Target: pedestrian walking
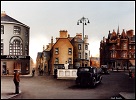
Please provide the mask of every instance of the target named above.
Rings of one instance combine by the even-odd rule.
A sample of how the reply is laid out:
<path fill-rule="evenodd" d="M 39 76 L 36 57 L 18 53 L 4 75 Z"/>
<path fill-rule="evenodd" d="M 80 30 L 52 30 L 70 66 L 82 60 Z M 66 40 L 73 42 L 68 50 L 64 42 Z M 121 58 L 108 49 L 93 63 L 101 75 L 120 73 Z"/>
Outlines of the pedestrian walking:
<path fill-rule="evenodd" d="M 132 70 L 129 70 L 129 78 L 132 78 Z"/>
<path fill-rule="evenodd" d="M 51 69 L 50 71 L 50 67 L 49 70 L 48 75 L 50 75 Z"/>
<path fill-rule="evenodd" d="M 55 68 L 54 71 L 54 78 L 57 78 L 57 68 Z"/>
<path fill-rule="evenodd" d="M 1 69 L 3 70 L 2 73 L 3 76 L 5 73 L 5 68 Z"/>
<path fill-rule="evenodd" d="M 33 67 L 32 72 L 32 78 L 35 74 L 35 69 Z"/>
<path fill-rule="evenodd" d="M 113 68 L 112 66 L 112 70 L 113 72 Z"/>
<path fill-rule="evenodd" d="M 117 70 L 118 72 L 118 68 L 117 66 Z"/>
<path fill-rule="evenodd" d="M 19 70 L 14 70 L 14 76 L 13 80 L 15 85 L 15 93 L 18 94 L 19 92 L 19 83 L 20 81 Z"/>
<path fill-rule="evenodd" d="M 7 67 L 7 75 L 9 75 L 9 69 Z"/>
<path fill-rule="evenodd" d="M 43 69 L 41 69 L 41 74 L 43 77 Z"/>

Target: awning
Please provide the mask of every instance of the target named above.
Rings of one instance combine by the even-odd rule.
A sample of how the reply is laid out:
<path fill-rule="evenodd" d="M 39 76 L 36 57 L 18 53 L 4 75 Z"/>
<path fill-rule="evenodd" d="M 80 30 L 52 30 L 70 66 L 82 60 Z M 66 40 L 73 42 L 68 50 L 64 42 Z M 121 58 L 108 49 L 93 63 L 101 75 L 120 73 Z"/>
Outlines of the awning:
<path fill-rule="evenodd" d="M 129 60 L 133 67 L 134 65 L 135 67 L 135 60 Z"/>

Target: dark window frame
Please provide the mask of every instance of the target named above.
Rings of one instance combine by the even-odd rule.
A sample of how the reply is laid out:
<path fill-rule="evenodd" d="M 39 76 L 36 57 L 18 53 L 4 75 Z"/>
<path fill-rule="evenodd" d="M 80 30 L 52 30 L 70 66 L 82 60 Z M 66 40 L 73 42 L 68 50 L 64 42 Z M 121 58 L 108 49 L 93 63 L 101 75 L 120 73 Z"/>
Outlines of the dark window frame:
<path fill-rule="evenodd" d="M 85 50 L 88 50 L 88 45 L 85 45 Z"/>
<path fill-rule="evenodd" d="M 72 58 L 68 58 L 68 63 L 71 64 L 72 64 Z"/>
<path fill-rule="evenodd" d="M 1 34 L 4 34 L 4 25 L 1 25 Z"/>
<path fill-rule="evenodd" d="M 57 58 L 59 57 L 55 58 L 55 64 L 59 64 L 59 58 Z"/>
<path fill-rule="evenodd" d="M 78 58 L 81 59 L 81 52 L 78 52 Z"/>
<path fill-rule="evenodd" d="M 72 48 L 68 48 L 68 54 L 71 55 L 72 55 Z"/>
<path fill-rule="evenodd" d="M 20 40 L 16 39 L 12 42 L 14 43 L 10 43 L 9 46 L 9 55 L 23 55 L 23 46 Z"/>
<path fill-rule="evenodd" d="M 14 26 L 14 28 L 13 33 L 17 35 L 20 35 L 21 33 L 21 27 L 17 26 Z"/>
<path fill-rule="evenodd" d="M 55 48 L 55 54 L 59 54 L 59 48 Z"/>
<path fill-rule="evenodd" d="M 82 49 L 81 44 L 78 44 L 78 50 L 81 50 Z"/>
<path fill-rule="evenodd" d="M 1 43 L 1 55 L 5 54 L 4 53 L 4 43 Z"/>
<path fill-rule="evenodd" d="M 89 58 L 88 57 L 88 53 L 85 53 L 85 59 Z"/>

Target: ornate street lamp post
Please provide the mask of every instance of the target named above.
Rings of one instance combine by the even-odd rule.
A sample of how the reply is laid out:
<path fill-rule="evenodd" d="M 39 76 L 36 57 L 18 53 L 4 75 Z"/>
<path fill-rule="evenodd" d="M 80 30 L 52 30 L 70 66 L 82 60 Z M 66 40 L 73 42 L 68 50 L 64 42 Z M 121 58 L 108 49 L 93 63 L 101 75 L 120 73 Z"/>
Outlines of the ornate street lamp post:
<path fill-rule="evenodd" d="M 83 61 L 84 59 L 84 25 L 87 25 L 87 23 L 90 23 L 88 18 L 82 17 L 82 18 L 78 20 L 77 24 L 78 26 L 81 22 L 83 25 L 83 39 L 82 37 L 83 41 Z M 84 61 L 83 63 L 83 68 L 84 66 Z"/>

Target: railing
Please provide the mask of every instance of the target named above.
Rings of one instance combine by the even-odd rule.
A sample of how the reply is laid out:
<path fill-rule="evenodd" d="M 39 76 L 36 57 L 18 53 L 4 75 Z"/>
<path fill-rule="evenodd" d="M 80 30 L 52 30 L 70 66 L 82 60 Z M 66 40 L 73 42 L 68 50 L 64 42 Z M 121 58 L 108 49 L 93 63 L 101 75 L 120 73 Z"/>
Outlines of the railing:
<path fill-rule="evenodd" d="M 57 69 L 57 79 L 72 79 L 70 78 L 75 79 L 77 76 L 77 69 Z"/>

